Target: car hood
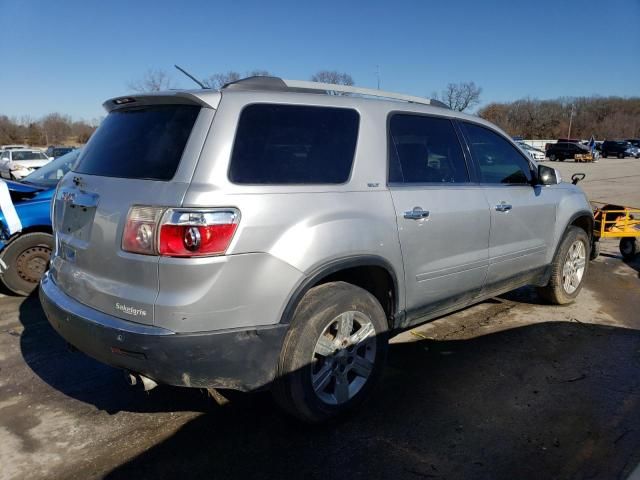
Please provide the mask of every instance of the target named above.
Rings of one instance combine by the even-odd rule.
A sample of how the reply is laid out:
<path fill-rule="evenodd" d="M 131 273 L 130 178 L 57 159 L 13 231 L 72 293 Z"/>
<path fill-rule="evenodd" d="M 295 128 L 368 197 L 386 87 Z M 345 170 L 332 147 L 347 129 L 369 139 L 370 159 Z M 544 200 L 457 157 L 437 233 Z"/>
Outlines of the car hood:
<path fill-rule="evenodd" d="M 51 161 L 51 160 L 46 159 L 42 159 L 40 160 L 15 160 L 12 162 L 16 165 L 17 165 L 29 168 L 40 167 L 45 165 Z"/>
<path fill-rule="evenodd" d="M 43 188 L 34 185 L 30 185 L 25 183 L 8 180 L 4 180 L 8 187 L 11 192 L 21 192 L 32 193 L 43 190 Z"/>
<path fill-rule="evenodd" d="M 8 187 L 11 198 L 16 207 L 20 204 L 27 201 L 44 200 L 50 199 L 55 189 L 56 188 L 41 187 L 24 183 L 7 180 L 4 180 Z"/>

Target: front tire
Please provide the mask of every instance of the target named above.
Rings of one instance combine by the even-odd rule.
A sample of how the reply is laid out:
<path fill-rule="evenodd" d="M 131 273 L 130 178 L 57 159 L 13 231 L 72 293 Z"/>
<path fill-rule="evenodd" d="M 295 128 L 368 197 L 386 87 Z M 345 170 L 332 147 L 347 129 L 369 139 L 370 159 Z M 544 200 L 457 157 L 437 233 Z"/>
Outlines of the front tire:
<path fill-rule="evenodd" d="M 552 304 L 561 305 L 572 303 L 580 292 L 588 269 L 588 259 L 590 255 L 590 243 L 589 238 L 585 231 L 578 227 L 570 226 L 559 246 L 551 266 L 551 274 L 549 282 L 546 286 L 538 288 L 538 293 L 543 299 Z"/>
<path fill-rule="evenodd" d="M 387 349 L 387 319 L 384 311 L 377 299 L 366 290 L 346 282 L 333 282 L 314 287 L 305 294 L 296 309 L 282 349 L 277 378 L 272 393 L 276 403 L 289 413 L 306 422 L 318 423 L 352 410 L 358 406 L 369 394 L 381 373 L 385 362 Z"/>
<path fill-rule="evenodd" d="M 0 254 L 0 259 L 4 263 L 3 270 L 0 276 L 0 280 L 9 290 L 18 295 L 27 296 L 37 287 L 40 279 L 48 267 L 54 242 L 51 234 L 40 232 L 34 232 L 21 235 L 10 243 Z"/>
<path fill-rule="evenodd" d="M 556 155 L 555 154 L 551 154 L 550 156 L 549 154 L 549 160 L 552 161 L 556 161 L 557 159 Z"/>

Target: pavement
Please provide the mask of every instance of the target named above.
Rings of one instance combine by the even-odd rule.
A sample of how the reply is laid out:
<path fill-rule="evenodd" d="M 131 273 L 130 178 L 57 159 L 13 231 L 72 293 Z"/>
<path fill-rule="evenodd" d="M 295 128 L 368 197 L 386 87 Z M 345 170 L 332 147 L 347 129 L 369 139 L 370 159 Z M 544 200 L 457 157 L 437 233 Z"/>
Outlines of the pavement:
<path fill-rule="evenodd" d="M 386 370 L 372 397 L 352 417 L 320 426 L 301 425 L 278 411 L 267 393 L 229 394 L 226 402 L 216 403 L 203 391 L 161 386 L 148 393 L 126 386 L 121 372 L 67 349 L 45 319 L 36 296 L 25 298 L 0 295 L 0 479 L 50 479 L 213 478 L 217 479 L 254 478 L 357 478 L 626 479 L 640 463 L 640 255 L 633 262 L 623 263 L 615 242 L 604 242 L 601 256 L 590 264 L 585 285 L 576 303 L 561 308 L 541 304 L 533 288 L 523 288 L 419 327 L 393 339 Z M 640 160 L 605 159 L 595 164 L 557 164 L 564 175 L 577 170 L 588 173 L 582 188 L 599 199 L 640 205 Z"/>
<path fill-rule="evenodd" d="M 579 163 L 567 160 L 563 162 L 556 162 L 544 161 L 545 165 L 558 169 L 565 180 L 569 181 L 573 173 L 585 173 L 586 177 L 579 184 L 587 194 L 590 200 L 640 208 L 640 159 L 628 157 L 623 159 L 613 158 L 601 159 L 594 163 Z"/>

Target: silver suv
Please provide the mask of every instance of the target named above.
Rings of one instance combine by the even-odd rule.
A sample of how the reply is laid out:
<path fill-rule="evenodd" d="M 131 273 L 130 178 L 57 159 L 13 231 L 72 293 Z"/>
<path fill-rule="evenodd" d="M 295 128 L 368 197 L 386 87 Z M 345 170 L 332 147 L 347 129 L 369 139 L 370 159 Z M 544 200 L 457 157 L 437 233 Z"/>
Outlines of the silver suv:
<path fill-rule="evenodd" d="M 478 117 L 454 112 L 425 99 L 379 91 L 262 77 L 230 83 L 220 90 L 176 91 L 117 98 L 105 102 L 107 116 L 82 153 L 76 168 L 60 181 L 52 211 L 56 236 L 50 270 L 41 282 L 40 297 L 51 325 L 72 345 L 96 359 L 123 369 L 147 388 L 162 384 L 247 391 L 270 388 L 280 406 L 306 421 L 321 421 L 354 407 L 369 393 L 383 366 L 389 335 L 526 284 L 540 286 L 540 294 L 553 304 L 573 302 L 580 290 L 588 266 L 593 216 L 582 189 L 561 181 L 555 170 L 535 163 L 500 130 Z"/>

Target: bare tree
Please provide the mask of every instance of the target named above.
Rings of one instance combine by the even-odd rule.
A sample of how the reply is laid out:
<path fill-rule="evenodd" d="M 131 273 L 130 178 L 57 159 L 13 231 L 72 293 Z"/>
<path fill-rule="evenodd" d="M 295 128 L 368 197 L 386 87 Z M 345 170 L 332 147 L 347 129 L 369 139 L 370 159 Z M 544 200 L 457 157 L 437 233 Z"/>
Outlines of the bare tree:
<path fill-rule="evenodd" d="M 97 129 L 83 121 L 76 121 L 71 124 L 71 134 L 75 137 L 77 142 L 83 144 L 87 142 L 93 133 Z"/>
<path fill-rule="evenodd" d="M 0 115 L 0 144 L 18 143 L 24 141 L 24 136 L 16 122 L 4 115 Z"/>
<path fill-rule="evenodd" d="M 458 111 L 464 111 L 477 105 L 480 101 L 480 95 L 482 91 L 481 87 L 476 86 L 474 82 L 462 82 L 457 84 L 449 83 L 446 88 L 442 91 L 440 95 L 436 95 L 436 98 L 444 103 L 453 110 Z"/>
<path fill-rule="evenodd" d="M 129 82 L 127 86 L 132 90 L 138 92 L 151 92 L 167 90 L 173 87 L 173 83 L 168 73 L 163 70 L 157 69 L 149 69 L 140 80 Z"/>
<path fill-rule="evenodd" d="M 71 118 L 68 116 L 64 116 L 58 113 L 51 113 L 44 117 L 43 118 L 40 123 L 44 136 L 46 144 L 55 144 L 64 142 L 71 134 Z"/>
<path fill-rule="evenodd" d="M 41 127 L 36 123 L 29 123 L 27 129 L 26 135 L 27 143 L 30 145 L 42 145 L 45 141 Z"/>
<path fill-rule="evenodd" d="M 354 85 L 354 81 L 351 75 L 347 73 L 342 72 L 325 70 L 322 70 L 317 72 L 311 76 L 311 81 L 323 83 L 327 83 L 341 85 L 352 86 Z"/>
<path fill-rule="evenodd" d="M 267 70 L 255 69 L 245 73 L 244 77 L 243 77 L 241 73 L 232 70 L 227 72 L 213 74 L 201 81 L 206 87 L 214 89 L 219 89 L 228 83 L 236 81 L 246 77 L 259 76 L 270 76 L 271 74 Z"/>

